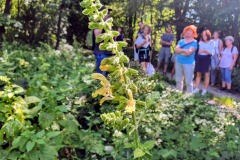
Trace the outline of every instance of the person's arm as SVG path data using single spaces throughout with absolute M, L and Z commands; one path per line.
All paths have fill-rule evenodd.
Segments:
M 97 36 L 101 34 L 102 32 L 102 30 L 95 29 L 94 31 L 94 35 Z
M 221 52 L 223 48 L 223 44 L 222 40 L 220 40 L 219 47 L 219 54 Z
M 204 53 L 210 55 L 212 54 L 207 50 L 205 50 L 199 49 L 199 53 Z
M 177 45 L 175 49 L 176 54 L 181 54 L 187 56 L 191 55 L 195 50 L 195 48 L 193 47 L 188 48 L 190 49 L 184 49 L 180 48 L 180 45 Z
M 144 40 L 144 42 L 140 44 L 139 45 L 135 44 L 136 48 L 138 49 L 144 46 L 144 44 L 148 42 L 147 40 Z
M 161 39 L 160 44 L 165 45 L 172 46 L 173 41 L 169 42 L 167 42 L 163 40 L 162 41 Z
M 229 69 L 232 70 L 233 70 L 234 65 L 235 66 L 238 56 L 238 54 L 233 54 L 233 60 L 231 65 Z

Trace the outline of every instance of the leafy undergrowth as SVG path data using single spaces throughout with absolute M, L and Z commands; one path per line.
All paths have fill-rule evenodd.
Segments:
M 86 52 L 81 49 L 77 49 L 67 45 L 63 45 L 59 51 L 52 50 L 49 46 L 42 44 L 41 47 L 34 48 L 20 44 L 11 45 L 5 44 L 0 64 L 0 76 L 7 76 L 11 80 L 1 77 L 0 106 L 0 160 L 15 159 L 40 159 L 44 160 L 61 159 L 82 159 L 86 160 L 99 159 L 114 159 L 119 160 L 130 159 L 132 152 L 129 148 L 122 149 L 132 139 L 132 135 L 126 135 L 127 132 L 123 132 L 115 131 L 103 126 L 103 123 L 100 118 L 100 114 L 115 111 L 114 102 L 104 104 L 100 108 L 99 99 L 92 99 L 92 92 L 98 88 L 100 84 L 96 81 L 93 81 L 90 76 L 93 71 L 95 61 L 91 53 Z M 147 104 L 147 109 L 137 114 L 143 115 L 137 120 L 142 122 L 139 128 L 140 135 L 144 141 L 155 139 L 155 144 L 152 159 L 183 159 L 190 160 L 194 159 L 203 160 L 207 159 L 211 160 L 218 159 L 226 160 L 238 159 L 240 148 L 240 133 L 239 129 L 240 125 L 240 121 L 231 113 L 220 110 L 218 104 L 208 104 L 209 98 L 192 97 L 188 97 L 177 92 L 166 88 L 166 87 L 160 76 L 156 75 L 154 77 L 148 78 L 141 76 L 135 79 L 138 89 L 136 99 L 146 100 Z M 236 102 L 232 103 L 237 109 L 240 105 Z

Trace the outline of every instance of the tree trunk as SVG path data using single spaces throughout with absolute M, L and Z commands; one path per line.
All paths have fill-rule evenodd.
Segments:
M 12 6 L 12 0 L 6 0 L 4 12 L 4 16 L 6 16 L 10 15 L 11 10 Z M 5 35 L 5 26 L 3 25 L 1 26 L 0 27 L 0 48 L 2 48 L 3 38 L 4 33 Z
M 59 14 L 57 28 L 58 28 L 57 31 L 57 36 L 56 34 L 57 39 L 55 49 L 59 49 L 58 48 L 60 44 L 60 42 L 61 36 L 60 38 L 61 34 L 60 36 L 61 32 L 61 29 L 62 15 L 63 8 L 62 5 L 60 5 L 59 10 Z
M 181 35 L 184 28 L 184 27 L 189 23 L 185 21 L 186 16 L 186 12 L 188 11 L 190 0 L 186 0 L 186 1 L 184 4 L 183 2 L 178 0 L 174 0 L 175 16 L 175 21 L 177 28 L 176 27 L 177 35 L 176 34 L 177 41 L 181 39 Z
M 146 0 L 144 0 L 143 5 L 141 17 L 141 21 L 143 21 L 143 17 L 145 8 Z
M 133 28 L 137 27 L 136 26 L 137 14 L 135 10 L 133 23 Z
M 134 43 L 133 42 L 133 29 L 132 25 L 133 21 L 133 16 L 130 12 L 128 18 L 129 29 L 128 32 L 129 32 L 130 44 Z

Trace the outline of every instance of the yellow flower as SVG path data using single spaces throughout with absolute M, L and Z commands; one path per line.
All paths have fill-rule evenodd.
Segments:
M 125 81 L 124 80 L 123 69 L 122 68 L 119 70 L 120 74 L 120 78 L 119 82 L 121 83 Z
M 125 109 L 125 110 L 127 113 L 131 113 L 135 111 L 136 109 L 136 102 L 133 98 L 132 92 L 129 88 L 127 91 L 128 92 L 129 100 L 127 101 L 127 105 Z
M 101 71 L 108 71 L 109 67 L 109 65 L 101 65 L 100 68 Z
M 99 73 L 94 73 L 93 75 L 92 73 L 92 78 L 95 79 L 97 79 L 101 81 L 102 88 L 99 89 L 92 94 L 93 97 L 97 97 L 99 95 L 105 96 L 101 99 L 100 104 L 101 106 L 106 100 L 110 100 L 114 98 L 114 96 L 112 94 L 112 90 L 110 82 L 106 79 L 106 77 Z

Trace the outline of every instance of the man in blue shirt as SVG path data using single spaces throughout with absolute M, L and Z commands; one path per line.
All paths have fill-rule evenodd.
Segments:
M 160 43 L 162 46 L 162 48 L 160 50 L 158 60 L 157 70 L 159 70 L 159 69 L 161 65 L 161 63 L 164 59 L 164 66 L 163 75 L 166 75 L 167 68 L 169 63 L 169 59 L 171 55 L 171 51 L 170 47 L 171 47 L 174 40 L 174 35 L 172 33 L 172 27 L 170 26 L 168 26 L 166 30 L 167 33 L 162 35 Z

